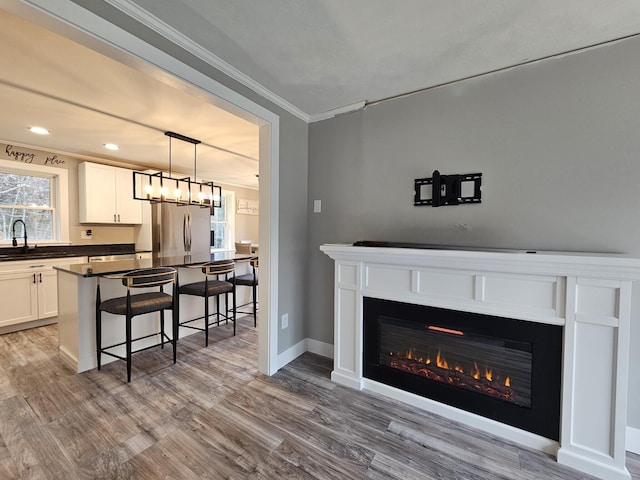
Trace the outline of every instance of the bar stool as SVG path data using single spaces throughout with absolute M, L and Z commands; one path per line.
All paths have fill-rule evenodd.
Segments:
M 251 312 L 236 310 L 237 313 L 253 313 L 254 321 L 254 328 L 257 324 L 257 297 L 258 275 L 258 271 L 259 261 L 258 257 L 254 257 L 249 260 L 252 269 L 251 273 L 240 275 L 235 277 L 236 286 L 245 286 L 252 287 L 252 301 L 238 306 L 237 308 L 241 308 L 251 304 L 253 305 L 253 311 Z
M 158 346 L 155 345 L 132 351 L 132 342 L 158 335 L 156 333 L 132 339 L 132 319 L 138 315 L 155 312 L 160 312 L 160 328 L 161 348 L 164 348 L 165 340 L 172 343 L 173 349 L 173 361 L 175 365 L 177 358 L 178 318 L 177 273 L 176 269 L 169 267 L 160 267 L 134 270 L 120 275 L 105 275 L 104 278 L 120 280 L 127 290 L 126 296 L 108 299 L 102 302 L 100 290 L 100 277 L 97 278 L 96 305 L 96 339 L 97 369 L 101 370 L 101 354 L 106 354 L 122 360 L 126 360 L 127 374 L 127 382 L 131 381 L 131 354 Z M 102 312 L 125 316 L 125 342 L 102 347 Z M 164 310 L 172 310 L 172 339 L 165 334 L 164 323 Z M 131 294 L 131 290 L 135 288 L 146 288 L 159 286 L 159 291 Z M 125 358 L 107 350 L 125 345 Z M 164 285 L 173 283 L 172 295 L 164 292 Z
M 203 297 L 205 302 L 204 309 L 204 316 L 180 322 L 179 325 L 185 327 L 205 332 L 205 346 L 208 346 L 209 328 L 210 323 L 209 302 L 210 297 L 216 297 L 216 312 L 212 315 L 216 315 L 216 324 L 219 325 L 221 317 L 227 322 L 232 319 L 233 325 L 233 334 L 235 337 L 236 331 L 236 317 L 235 312 L 236 308 L 235 283 L 235 278 L 233 274 L 235 270 L 235 262 L 232 260 L 220 260 L 210 262 L 190 268 L 200 268 L 202 272 L 205 276 L 204 281 L 186 284 L 179 287 L 179 293 L 183 295 L 190 295 Z M 220 296 L 225 294 L 225 313 L 220 313 Z M 204 318 L 204 328 L 187 324 Z M 228 293 L 232 293 L 233 301 L 232 316 L 228 313 L 230 312 L 228 298 Z

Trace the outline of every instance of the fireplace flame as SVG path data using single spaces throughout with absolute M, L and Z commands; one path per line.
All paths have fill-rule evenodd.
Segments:
M 470 373 L 473 378 L 477 380 L 481 379 L 480 378 L 480 371 L 478 367 L 476 362 L 474 362 L 474 367 L 471 373 Z
M 452 367 L 450 367 L 446 359 L 440 350 L 438 350 L 435 361 L 437 367 L 447 370 L 452 370 L 462 374 L 465 374 L 470 376 L 476 380 L 484 379 L 490 382 L 494 381 L 493 369 L 485 366 L 483 373 L 475 361 L 473 367 L 470 371 L 466 371 L 458 364 L 456 364 Z M 406 351 L 404 358 L 425 365 L 431 365 L 432 361 L 429 355 L 422 357 L 417 355 L 414 346 L 412 348 Z M 510 377 L 506 377 L 503 383 L 505 387 L 511 387 L 511 382 Z M 389 356 L 394 356 L 401 357 L 399 353 L 395 354 L 391 351 Z M 501 382 L 499 377 L 494 380 Z
M 441 351 L 439 350 L 436 357 L 436 365 L 440 368 L 447 369 L 448 371 L 449 367 L 447 362 L 445 358 L 441 355 Z
M 445 353 L 451 356 L 452 352 L 439 349 L 435 352 L 414 347 L 410 347 L 403 355 L 399 352 L 390 352 L 389 366 L 412 374 L 426 377 L 433 380 L 480 392 L 497 398 L 517 403 L 517 395 L 512 388 L 512 379 L 503 373 L 499 365 L 489 365 L 479 359 L 466 361 L 462 358 L 450 358 L 451 364 L 445 357 Z

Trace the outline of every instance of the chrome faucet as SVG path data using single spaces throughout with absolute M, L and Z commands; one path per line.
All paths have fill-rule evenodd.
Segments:
M 12 230 L 13 236 L 12 244 L 14 247 L 19 245 L 18 244 L 16 238 L 15 227 L 18 222 L 22 223 L 23 227 L 24 235 L 24 246 L 22 247 L 23 253 L 27 253 L 28 251 L 27 238 L 27 231 L 25 222 L 21 219 L 18 219 L 13 222 L 12 226 Z

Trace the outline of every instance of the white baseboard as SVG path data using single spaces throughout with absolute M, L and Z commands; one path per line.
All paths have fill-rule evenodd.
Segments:
M 304 353 L 308 352 L 320 355 L 329 358 L 333 358 L 333 345 L 318 341 L 310 338 L 306 338 L 278 355 L 277 368 L 280 369 Z
M 324 343 L 313 339 L 307 338 L 307 351 L 327 358 L 334 359 L 334 348 L 333 344 Z
M 277 370 L 285 366 L 289 363 L 294 360 L 299 356 L 306 352 L 307 343 L 307 339 L 304 339 L 288 349 L 278 355 L 277 360 Z
M 626 450 L 633 453 L 640 455 L 640 429 L 627 426 L 626 431 Z

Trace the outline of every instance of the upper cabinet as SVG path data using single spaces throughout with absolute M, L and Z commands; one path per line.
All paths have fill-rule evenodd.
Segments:
M 133 199 L 133 179 L 131 170 L 106 165 L 83 162 L 78 167 L 79 189 L 79 223 L 137 224 L 142 224 L 142 201 Z

